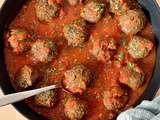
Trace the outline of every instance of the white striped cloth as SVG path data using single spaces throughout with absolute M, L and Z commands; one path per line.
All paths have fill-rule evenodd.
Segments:
M 136 107 L 132 109 L 126 110 L 128 111 L 123 112 L 118 116 L 117 120 L 160 120 L 160 97 L 155 98 L 153 101 L 144 101 L 139 105 Z

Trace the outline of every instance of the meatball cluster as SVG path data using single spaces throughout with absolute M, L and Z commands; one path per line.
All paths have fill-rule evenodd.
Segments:
M 7 35 L 7 45 L 9 45 L 9 47 L 13 49 L 13 52 L 20 53 L 24 53 L 26 52 L 28 56 L 28 52 L 30 54 L 29 56 L 33 61 L 38 63 L 39 62 L 46 63 L 52 61 L 52 60 L 57 54 L 57 45 L 52 41 L 54 40 L 48 39 L 43 39 L 35 38 L 31 35 L 25 29 L 17 28 L 15 29 L 11 29 Z
M 54 43 L 52 39 L 46 39 L 37 35 L 39 37 L 31 36 L 29 32 L 23 29 L 11 29 L 8 35 L 7 42 L 14 52 L 21 53 L 28 51 L 26 56 L 30 58 L 29 60 L 36 66 L 37 70 L 31 65 L 25 65 L 17 71 L 14 77 L 14 81 L 17 88 L 21 90 L 24 90 L 31 87 L 37 87 L 36 83 L 37 79 L 44 80 L 47 84 L 55 82 L 54 84 L 61 83 L 62 93 L 60 98 L 64 100 L 64 114 L 66 119 L 75 120 L 82 120 L 87 113 L 88 106 L 83 99 L 87 97 L 89 84 L 93 78 L 91 69 L 88 68 L 96 67 L 92 64 L 101 64 L 97 71 L 100 76 L 100 72 L 99 70 L 102 65 L 102 76 L 105 76 L 106 81 L 114 75 L 113 79 L 117 79 L 113 83 L 109 83 L 109 89 L 104 89 L 100 95 L 101 101 L 107 111 L 117 113 L 125 107 L 129 99 L 129 90 L 135 90 L 141 87 L 145 80 L 145 75 L 142 69 L 137 65 L 135 61 L 144 58 L 148 56 L 153 47 L 153 43 L 148 39 L 138 35 L 140 31 L 142 31 L 146 24 L 147 20 L 144 13 L 134 0 L 111 0 L 100 2 L 102 0 L 89 0 L 82 2 L 84 0 L 67 0 L 62 4 L 60 4 L 59 0 L 36 0 L 35 9 L 36 15 L 39 21 L 38 24 L 45 25 L 43 22 L 50 22 L 48 25 L 55 26 L 51 22 L 52 18 L 57 18 L 66 10 L 71 9 L 68 6 L 76 8 L 79 3 L 82 3 L 79 15 L 77 15 L 68 20 L 64 17 L 56 20 L 60 20 L 61 25 L 56 25 L 55 29 L 59 31 L 59 37 L 56 32 L 55 38 L 61 42 Z M 58 90 L 50 90 L 37 95 L 32 98 L 37 106 L 49 108 L 54 107 L 58 100 Z M 72 58 L 76 57 L 84 51 L 86 59 L 74 61 L 74 65 L 69 62 L 66 54 L 59 57 L 58 53 L 78 48 L 80 52 Z M 110 31 L 100 26 L 102 23 L 107 24 L 111 22 L 105 17 L 103 20 L 106 11 L 105 7 L 109 1 L 109 13 L 113 13 L 110 18 L 114 18 L 113 30 Z M 120 40 L 122 37 L 126 38 L 126 42 L 125 46 L 121 46 Z M 65 39 L 69 48 L 69 49 L 63 44 L 60 38 Z M 114 69 L 105 74 L 106 70 L 103 68 L 109 69 L 113 64 Z M 90 64 L 86 66 L 79 62 L 83 61 L 87 65 L 86 58 L 89 59 Z M 99 84 L 92 87 L 98 88 L 103 83 L 97 83 Z M 48 85 L 44 84 L 39 86 L 38 81 L 37 83 L 39 87 L 44 87 Z M 65 69 L 65 71 L 59 70 L 62 65 Z M 102 89 L 96 91 L 96 96 Z M 117 36 L 115 31 L 121 32 Z M 85 44 L 87 40 L 92 43 Z M 106 31 L 112 33 L 107 35 Z M 114 73 L 115 68 L 119 69 Z M 64 5 L 69 5 L 66 7 L 62 6 Z M 87 49 L 83 49 L 85 45 Z M 102 82 L 101 77 L 99 82 Z M 86 54 L 91 54 L 92 56 L 87 55 Z M 63 66 L 60 62 L 64 63 Z M 61 8 L 65 10 L 61 11 Z M 66 17 L 68 14 L 66 11 Z M 69 20 L 73 20 L 70 23 Z M 64 58 L 64 61 L 60 60 Z M 68 98 L 66 94 L 69 94 Z M 94 28 L 90 31 L 89 29 Z M 34 40 L 29 40 L 34 38 Z M 56 62 L 53 60 L 56 59 Z M 89 30 L 91 34 L 89 34 Z M 104 33 L 97 33 L 102 32 Z M 133 61 L 135 62 L 128 62 Z
M 90 70 L 83 65 L 77 65 L 72 68 L 68 70 L 64 73 L 65 79 L 64 77 L 63 83 L 66 89 L 73 93 L 73 94 L 77 94 L 77 93 L 81 94 L 86 91 L 88 85 L 91 79 L 91 74 Z M 86 106 L 85 102 L 74 96 L 69 96 L 65 102 L 64 106 L 64 110 L 66 117 L 70 119 L 71 120 L 80 120 L 86 115 L 87 111 L 87 104 Z
M 144 13 L 141 9 L 139 5 L 138 5 L 136 0 L 109 0 L 110 12 L 115 13 L 113 14 L 118 15 L 118 17 L 119 25 L 122 31 L 127 34 L 136 34 L 141 31 L 144 27 L 146 23 L 146 17 Z
M 82 65 L 78 65 L 76 66 L 75 66 L 69 70 L 67 70 L 64 74 L 65 77 L 63 83 L 66 89 L 67 89 L 73 93 L 77 93 L 81 94 L 87 89 L 87 85 L 88 85 L 91 79 L 91 73 L 89 69 Z

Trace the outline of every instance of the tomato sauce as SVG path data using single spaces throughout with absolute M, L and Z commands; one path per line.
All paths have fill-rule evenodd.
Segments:
M 52 38 L 58 45 L 58 50 L 59 54 L 57 58 L 55 59 L 49 64 L 48 63 L 43 65 L 36 64 L 36 65 L 37 69 L 41 69 L 49 66 L 53 66 L 58 70 L 58 74 L 52 78 L 50 78 L 48 82 L 53 85 L 56 82 L 60 83 L 63 77 L 63 73 L 68 69 L 72 68 L 73 66 L 78 64 L 82 64 L 88 67 L 94 74 L 93 80 L 85 93 L 80 96 L 81 99 L 87 101 L 88 105 L 88 112 L 84 119 L 87 120 L 104 120 L 111 119 L 118 114 L 117 113 L 107 110 L 103 104 L 102 96 L 103 92 L 109 88 L 110 86 L 118 84 L 117 81 L 121 67 L 116 66 L 112 60 L 109 64 L 104 64 L 96 60 L 90 53 L 92 47 L 92 43 L 90 39 L 85 43 L 84 47 L 78 48 L 67 47 L 67 41 L 63 38 L 63 34 L 62 30 L 65 24 L 67 24 L 76 19 L 81 17 L 79 15 L 83 5 L 81 4 L 73 7 L 68 5 L 65 1 L 64 3 L 63 13 L 61 17 L 55 18 L 51 21 L 47 23 L 43 22 L 39 22 L 36 16 L 35 11 L 35 0 L 29 0 L 23 7 L 19 13 L 16 17 L 11 23 L 10 28 L 18 28 L 16 27 L 24 28 L 32 32 L 35 36 L 42 37 Z M 128 56 L 126 59 L 136 62 L 143 70 L 145 74 L 145 81 L 143 86 L 133 91 L 131 89 L 129 92 L 129 101 L 126 106 L 123 110 L 133 106 L 139 99 L 143 94 L 148 85 L 149 85 L 152 74 L 154 68 L 156 55 L 156 47 L 154 44 L 154 47 L 148 56 L 143 59 L 138 60 L 134 60 L 134 59 Z M 101 36 L 107 37 L 112 36 L 115 40 L 120 42 L 121 38 L 129 38 L 130 36 L 125 35 L 120 29 L 118 25 L 117 20 L 112 18 L 107 12 L 106 14 L 107 17 L 102 18 L 96 25 L 90 25 L 90 38 L 94 37 L 95 39 Z M 59 101 L 55 107 L 51 108 L 45 108 L 36 106 L 31 98 L 25 101 L 28 105 L 31 108 L 38 113 L 50 119 L 59 120 L 67 120 L 64 114 L 63 100 L 68 93 L 64 92 L 63 90 L 59 90 L 58 93 L 59 97 Z M 27 64 L 35 65 L 26 54 L 19 55 L 15 54 L 12 50 L 6 47 L 5 50 L 5 58 L 8 71 L 10 75 L 12 81 L 13 81 L 13 77 L 18 69 Z M 150 22 L 148 21 L 146 26 L 139 34 L 149 39 L 155 44 L 154 35 Z M 123 51 L 123 47 L 118 49 Z

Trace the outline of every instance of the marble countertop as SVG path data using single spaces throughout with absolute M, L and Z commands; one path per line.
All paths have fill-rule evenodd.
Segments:
M 0 110 L 0 118 L 3 120 L 28 120 L 25 118 L 17 111 L 15 109 L 12 105 L 8 105 L 8 106 L 1 107 Z M 0 7 L 4 1 L 5 0 L 0 0 Z M 0 92 L 0 96 L 2 96 L 3 95 L 1 90 Z M 160 0 L 157 0 L 159 4 L 160 4 Z M 159 95 L 160 93 L 160 89 L 158 93 L 157 95 Z

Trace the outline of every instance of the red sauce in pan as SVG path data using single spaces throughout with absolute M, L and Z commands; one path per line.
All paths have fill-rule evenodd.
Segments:
M 33 65 L 35 69 L 39 69 L 39 73 L 43 78 L 44 71 L 47 67 L 52 66 L 58 70 L 58 74 L 48 79 L 47 84 L 51 85 L 55 83 L 60 83 L 64 76 L 65 71 L 71 68 L 76 65 L 81 64 L 85 65 L 93 74 L 93 79 L 87 89 L 84 93 L 77 96 L 82 100 L 86 102 L 88 107 L 87 114 L 82 118 L 85 120 L 102 120 L 113 119 L 120 112 L 134 105 L 139 99 L 149 84 L 152 74 L 154 67 L 156 55 L 156 50 L 154 38 L 154 34 L 152 30 L 152 27 L 148 19 L 145 28 L 136 34 L 151 40 L 154 46 L 147 56 L 142 59 L 135 59 L 129 55 L 127 51 L 123 46 L 119 46 L 113 53 L 116 57 L 116 53 L 123 51 L 126 55 L 125 61 L 131 61 L 136 63 L 143 71 L 145 75 L 143 85 L 134 90 L 127 87 L 123 87 L 129 92 L 129 100 L 123 108 L 117 112 L 113 110 L 107 110 L 103 103 L 103 92 L 113 86 L 120 86 L 118 81 L 120 72 L 123 66 L 119 66 L 115 61 L 115 56 L 110 60 L 106 62 L 98 61 L 90 52 L 93 46 L 91 38 L 98 39 L 102 36 L 109 36 L 113 38 L 118 44 L 124 37 L 128 42 L 132 35 L 123 33 L 120 28 L 117 20 L 119 16 L 114 17 L 110 15 L 106 6 L 106 10 L 102 18 L 95 24 L 87 23 L 89 27 L 89 38 L 84 43 L 84 47 L 71 47 L 67 45 L 67 41 L 64 36 L 63 31 L 63 26 L 70 23 L 76 19 L 81 19 L 80 14 L 81 9 L 85 6 L 86 3 L 79 3 L 78 5 L 72 6 L 65 0 L 62 3 L 62 8 L 59 16 L 54 18 L 50 22 L 39 21 L 36 15 L 35 8 L 36 0 L 29 0 L 23 7 L 15 18 L 10 25 L 9 29 L 18 28 L 23 28 L 30 32 L 36 38 L 50 38 L 57 44 L 58 48 L 58 55 L 51 62 L 45 63 L 36 63 L 30 58 L 30 54 L 27 52 L 20 54 L 13 52 L 12 48 L 8 47 L 8 40 L 5 34 L 5 41 L 6 45 L 5 50 L 5 59 L 8 71 L 12 82 L 15 89 L 19 91 L 19 90 L 14 83 L 14 77 L 16 73 L 19 69 L 25 65 Z M 54 107 L 49 108 L 36 105 L 32 97 L 25 101 L 28 105 L 33 110 L 47 118 L 57 120 L 65 120 L 69 119 L 65 116 L 64 109 L 64 100 L 67 95 L 70 94 L 60 89 L 58 92 L 58 101 Z M 39 87 L 38 81 L 31 87 L 35 88 Z M 107 6 L 108 4 L 103 0 L 99 0 Z

